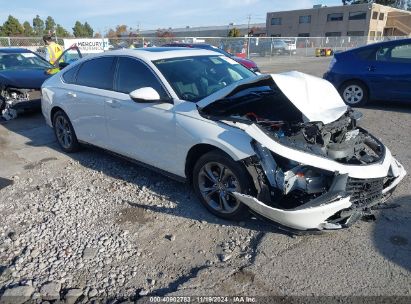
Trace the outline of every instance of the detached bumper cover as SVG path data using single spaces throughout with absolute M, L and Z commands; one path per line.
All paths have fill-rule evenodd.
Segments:
M 342 228 L 346 225 L 326 220 L 345 209 L 352 210 L 346 213 L 348 217 L 340 219 L 346 224 L 351 221 L 350 217 L 359 218 L 362 211 L 353 206 L 350 195 L 341 189 L 341 184 L 335 189 L 339 191 L 330 191 L 315 199 L 295 209 L 280 209 L 274 208 L 265 204 L 254 197 L 236 192 L 233 193 L 236 198 L 258 214 L 282 225 L 299 230 L 313 230 L 336 229 Z M 392 158 L 391 165 L 389 171 L 390 175 L 394 177 L 390 184 L 385 187 L 382 191 L 382 195 L 392 192 L 398 184 L 404 177 L 407 174 L 403 167 L 396 159 Z M 384 197 L 382 200 L 370 202 L 368 208 L 384 201 Z
M 351 207 L 350 197 L 338 197 L 333 201 L 319 206 L 296 210 L 284 210 L 271 207 L 261 202 L 254 197 L 238 193 L 234 193 L 235 197 L 254 211 L 267 218 L 283 225 L 295 229 L 302 230 L 319 229 L 317 230 L 328 229 L 337 229 L 343 226 L 325 222 L 327 219 L 339 211 Z

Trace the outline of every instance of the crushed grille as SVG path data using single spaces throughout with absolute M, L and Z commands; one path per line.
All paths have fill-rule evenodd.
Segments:
M 382 199 L 382 193 L 384 182 L 384 178 L 364 179 L 348 178 L 347 182 L 346 191 L 350 194 L 351 198 L 350 200 L 355 208 L 365 208 L 369 205 L 378 201 Z

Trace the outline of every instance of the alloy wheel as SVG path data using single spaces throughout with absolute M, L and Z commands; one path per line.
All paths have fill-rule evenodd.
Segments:
M 240 192 L 240 185 L 237 178 L 231 170 L 223 164 L 216 162 L 208 162 L 200 169 L 198 177 L 198 184 L 201 195 L 207 204 L 213 209 L 221 213 L 232 213 L 238 209 L 240 202 L 234 197 L 233 192 Z
M 55 123 L 55 127 L 57 138 L 59 142 L 63 147 L 63 148 L 68 149 L 70 148 L 73 142 L 73 136 L 69 123 L 65 117 L 61 115 L 60 115 L 56 118 Z

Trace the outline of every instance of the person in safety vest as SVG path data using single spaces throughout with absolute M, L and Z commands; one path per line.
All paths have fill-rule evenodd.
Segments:
M 52 39 L 51 35 L 47 35 L 43 36 L 43 38 L 44 43 L 45 41 L 46 47 L 46 60 L 50 62 L 52 64 L 54 64 L 58 58 L 62 55 L 63 51 L 63 47 L 58 44 Z M 62 58 L 58 61 L 62 62 L 65 60 Z

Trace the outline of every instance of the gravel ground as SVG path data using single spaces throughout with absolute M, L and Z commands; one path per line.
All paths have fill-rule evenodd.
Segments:
M 35 302 L 64 300 L 68 303 L 85 303 L 91 300 L 124 299 L 138 300 L 145 295 L 192 295 L 336 296 L 402 296 L 409 301 L 411 294 L 411 187 L 409 174 L 398 188 L 389 206 L 394 208 L 378 210 L 376 221 L 368 222 L 360 221 L 349 229 L 327 233 L 293 236 L 260 219 L 251 218 L 244 222 L 230 222 L 217 219 L 200 206 L 189 186 L 169 179 L 94 148 L 86 148 L 77 154 L 66 155 L 60 152 L 51 131 L 38 113 L 24 116 L 16 120 L 0 124 L 0 285 L 1 303 L 20 303 L 29 298 Z M 364 114 L 363 126 L 379 137 L 410 172 L 411 164 L 411 110 L 407 106 L 378 103 L 361 110 Z M 288 62 L 260 62 L 263 70 L 275 72 L 290 68 L 318 74 L 323 72 L 330 59 L 311 59 Z

